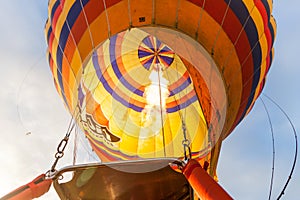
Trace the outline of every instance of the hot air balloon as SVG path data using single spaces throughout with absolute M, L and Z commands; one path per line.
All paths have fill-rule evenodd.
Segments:
M 276 29 L 275 21 L 272 15 L 272 1 L 240 0 L 231 1 L 216 0 L 212 1 L 198 0 L 158 0 L 49 0 L 48 17 L 45 27 L 45 33 L 48 46 L 48 59 L 56 88 L 66 107 L 78 124 L 101 161 L 105 163 L 138 160 L 173 158 L 185 159 L 189 157 L 204 167 L 205 172 L 217 180 L 216 169 L 222 142 L 250 111 L 261 92 L 274 55 L 273 46 Z
M 207 172 L 215 178 L 218 158 L 222 142 L 232 131 L 251 109 L 262 90 L 273 56 L 273 45 L 275 34 L 275 22 L 272 16 L 272 1 L 202 1 L 186 0 L 180 1 L 164 0 L 156 1 L 116 0 L 106 1 L 92 0 L 66 1 L 49 0 L 49 16 L 45 29 L 48 46 L 48 57 L 55 85 L 67 108 L 76 120 L 88 139 L 93 149 L 103 162 L 172 157 L 180 158 L 185 156 L 188 149 L 192 158 L 197 160 L 202 166 L 205 161 L 209 165 Z

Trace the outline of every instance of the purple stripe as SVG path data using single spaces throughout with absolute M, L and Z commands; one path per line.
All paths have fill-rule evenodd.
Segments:
M 140 49 L 138 51 L 138 57 L 141 58 L 152 55 L 153 57 L 153 52 L 150 52 Z
M 139 89 L 131 85 L 125 78 L 121 72 L 120 73 L 119 67 L 116 61 L 115 52 L 116 43 L 117 35 L 116 35 L 112 37 L 111 36 L 109 48 L 110 59 L 113 70 L 115 74 L 119 80 L 127 89 L 136 94 L 142 97 L 144 93 L 144 91 L 142 91 Z
M 144 38 L 142 42 L 153 51 L 154 49 L 154 47 L 151 41 L 149 36 L 145 38 L 145 40 Z
M 115 89 L 111 88 L 111 87 L 106 79 L 104 78 L 103 73 L 101 70 L 100 66 L 98 62 L 98 57 L 96 56 L 92 56 L 93 64 L 96 71 L 97 76 L 99 80 L 103 85 L 107 92 L 113 96 L 115 100 L 116 100 L 121 103 L 121 104 L 138 112 L 140 112 L 144 109 L 143 108 L 135 105 L 126 101 L 113 90 Z
M 172 113 L 177 111 L 181 109 L 183 109 L 187 107 L 196 101 L 198 101 L 198 99 L 196 95 L 193 96 L 193 97 L 189 99 L 185 102 L 176 106 L 175 106 L 171 108 L 167 108 L 167 113 Z
M 174 58 L 162 55 L 159 55 L 159 56 L 163 61 L 164 59 L 164 63 L 165 61 L 168 65 L 169 66 L 170 66 L 174 59 Z
M 188 87 L 191 83 L 191 80 L 189 76 L 188 79 L 185 80 L 184 83 L 183 83 L 171 91 L 170 92 L 170 96 L 173 96 L 178 93 L 182 91 Z

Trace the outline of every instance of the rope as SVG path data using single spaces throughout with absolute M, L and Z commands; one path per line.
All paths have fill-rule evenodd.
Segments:
M 195 30 L 197 30 L 195 34 L 195 38 L 198 42 L 198 37 L 199 33 L 200 25 L 202 18 L 204 10 L 206 0 L 204 0 L 202 6 L 200 13 L 199 20 L 198 19 L 197 29 Z
M 130 0 L 128 0 L 128 11 L 129 25 L 129 29 L 133 28 L 132 27 L 132 22 L 131 11 L 131 7 Z
M 269 112 L 265 104 L 265 103 L 261 97 L 260 99 L 261 101 L 267 114 L 268 120 L 270 127 L 271 134 L 272 140 L 272 170 L 270 184 L 269 195 L 268 199 L 270 200 L 271 198 L 273 185 L 274 177 L 275 161 L 275 149 L 274 134 L 273 127 Z
M 160 75 L 162 68 L 161 66 L 158 66 L 158 78 L 159 90 L 160 106 L 160 110 L 161 120 L 162 134 L 163 140 L 164 156 L 166 157 L 165 139 L 164 123 L 163 117 L 163 113 L 162 98 L 161 84 Z
M 263 94 L 266 98 L 276 106 L 284 115 L 289 122 L 290 125 L 292 129 L 295 141 L 295 150 L 293 163 L 288 177 L 286 182 L 278 197 L 277 196 L 277 200 L 278 200 L 283 196 L 288 185 L 290 181 L 294 171 L 296 165 L 298 149 L 297 133 L 295 127 L 287 113 L 282 109 L 282 107 L 271 98 L 268 96 L 264 94 Z
M 178 20 L 179 10 L 180 4 L 180 0 L 177 0 L 176 13 L 175 26 L 176 30 L 178 27 Z
M 88 21 L 87 16 L 85 12 L 84 7 L 82 1 L 83 0 L 80 0 L 81 9 L 82 9 L 84 17 L 86 23 L 90 38 L 91 42 L 91 44 L 94 52 L 95 48 L 93 38 L 90 28 Z
M 21 83 L 20 84 L 20 85 L 17 92 L 17 100 L 16 98 L 17 105 L 17 109 L 18 117 L 21 123 L 21 124 L 25 130 L 27 134 L 28 133 L 32 131 L 28 130 L 24 124 L 22 118 L 20 110 L 20 105 L 19 105 L 21 90 L 22 92 L 22 88 L 25 82 L 29 75 L 32 71 L 41 61 L 42 59 L 43 61 L 44 56 L 42 53 L 39 58 L 30 66 L 25 75 Z
M 76 163 L 77 157 L 77 150 L 78 136 L 78 126 L 76 126 L 75 131 L 74 143 L 73 154 L 73 165 L 77 164 Z
M 156 21 L 155 16 L 155 0 L 152 0 L 152 17 L 151 21 L 152 19 L 152 24 L 155 24 L 155 19 Z
M 75 106 L 72 113 L 71 112 L 71 117 L 66 134 L 65 136 L 60 143 L 57 148 L 57 153 L 55 154 L 55 158 L 56 158 L 50 170 L 50 172 L 54 172 L 55 170 L 55 168 L 59 159 L 63 157 L 64 153 L 63 152 L 68 142 L 70 135 L 72 131 L 76 125 L 75 119 L 79 116 L 80 113 L 77 113 L 75 116 L 76 108 L 79 104 L 79 100 L 77 98 Z M 72 33 L 72 31 L 66 18 L 66 24 L 69 30 L 70 34 L 70 35 L 74 43 L 75 45 L 76 43 L 76 42 Z M 89 26 L 85 12 L 83 6 L 82 1 L 80 0 L 80 2 L 84 15 L 87 26 Z M 92 35 L 89 28 L 89 32 L 92 45 L 93 49 L 93 53 L 95 49 L 92 37 Z M 70 64 L 68 59 L 66 59 L 70 69 L 72 69 L 71 64 Z M 58 44 L 58 48 L 63 52 L 63 50 L 60 45 L 61 44 Z M 81 63 L 83 63 L 83 61 L 80 53 L 79 55 Z M 76 158 L 73 157 L 73 163 L 76 162 Z M 75 78 L 76 76 L 73 71 L 74 70 L 71 70 L 74 76 Z M 77 78 L 76 81 L 76 83 L 79 87 L 80 83 L 77 82 Z M 75 149 L 77 146 L 75 147 L 75 143 L 74 145 L 74 152 L 76 151 Z M 58 40 L 57 38 L 54 33 L 54 36 L 57 41 Z M 76 48 L 79 53 L 79 50 L 77 46 L 76 44 Z M 70 88 L 70 86 L 66 81 L 67 86 Z M 62 73 L 58 68 L 59 73 L 62 74 Z M 92 80 L 94 79 L 96 75 L 95 74 Z M 62 5 L 62 4 L 60 4 L 60 5 L 63 10 Z M 85 101 L 87 102 L 90 100 L 88 99 Z M 65 56 L 64 52 L 63 55 L 64 56 Z M 76 154 L 73 156 L 77 156 Z M 92 82 L 91 80 L 90 85 Z M 72 95 L 74 96 L 73 92 Z M 62 147 L 60 146 L 65 145 Z
M 186 125 L 184 120 L 186 120 L 186 112 L 187 110 L 185 105 L 184 107 L 184 111 L 181 110 L 181 107 L 178 113 L 180 117 L 182 125 L 182 129 L 183 137 L 182 143 L 184 155 L 184 160 L 186 161 L 191 158 L 191 153 L 190 142 L 187 137 L 187 132 Z M 180 100 L 178 100 L 182 98 L 181 93 L 178 93 L 179 99 L 176 98 L 176 95 L 174 95 L 174 100 L 175 98 L 176 104 L 177 102 L 179 106 L 180 104 Z M 177 63 L 175 64 L 177 73 L 176 74 L 177 79 L 179 79 L 179 71 Z M 169 72 L 168 74 L 166 69 L 166 75 L 169 80 L 171 80 L 170 79 Z M 186 86 L 185 91 L 185 93 L 186 95 L 188 90 Z M 186 105 L 186 102 L 185 103 Z
M 211 54 L 213 57 L 214 53 L 214 49 L 216 45 L 218 39 L 221 31 L 223 27 L 224 22 L 228 12 L 231 2 L 231 0 L 230 0 L 227 5 L 226 9 L 221 22 L 220 27 L 217 32 L 213 45 L 211 50 Z
M 107 9 L 106 3 L 105 0 L 103 0 L 103 4 L 105 9 L 105 13 L 107 22 L 108 32 L 108 38 L 112 37 L 111 36 L 111 30 L 109 20 Z

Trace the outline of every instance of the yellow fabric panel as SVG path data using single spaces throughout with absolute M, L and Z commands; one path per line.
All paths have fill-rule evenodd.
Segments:
M 165 137 L 165 147 L 166 157 L 171 157 L 175 155 L 180 155 L 175 151 L 176 147 L 178 150 L 179 146 L 177 146 L 173 143 L 176 143 L 176 134 L 172 132 L 172 127 L 171 122 L 174 123 L 175 126 L 180 124 L 180 122 L 178 122 L 178 118 L 172 121 L 170 118 L 173 113 L 169 113 L 166 117 L 166 119 L 164 123 L 164 132 L 166 133 L 164 139 Z M 175 138 L 173 137 L 174 135 L 175 137 Z M 179 143 L 178 145 L 180 145 Z
M 264 25 L 263 20 L 261 16 L 259 11 L 255 5 L 256 4 L 252 1 L 246 0 L 243 1 L 244 4 L 247 8 L 251 17 L 253 20 L 256 26 L 257 31 L 259 38 L 264 32 Z
M 46 41 L 49 42 L 47 39 L 48 33 L 51 26 L 51 24 L 49 20 L 49 18 L 45 24 L 44 33 Z
M 264 34 L 259 38 L 259 42 L 261 47 L 262 59 L 260 69 L 260 76 L 259 83 L 265 78 L 266 68 L 267 68 L 266 61 L 267 57 L 268 57 L 270 52 L 268 51 L 269 47 L 268 46 L 268 42 L 265 34 Z M 257 88 L 256 89 L 256 90 L 260 88 L 259 87 Z
M 131 51 L 136 51 L 140 44 L 140 40 L 141 41 L 148 35 L 144 32 L 139 30 L 140 29 L 133 29 L 127 30 L 124 35 L 124 36 L 126 39 L 122 41 L 122 52 L 125 53 Z
M 64 88 L 64 92 L 69 106 L 73 106 L 71 105 L 73 104 L 72 101 L 74 97 L 75 97 L 73 93 L 74 92 L 70 86 L 69 80 L 65 79 L 68 78 L 72 75 L 74 79 L 74 75 L 71 73 L 70 72 L 66 73 L 68 70 L 71 70 L 71 66 L 69 69 L 66 69 L 66 66 L 69 66 L 65 58 L 65 55 L 63 55 L 63 61 L 65 62 L 63 70 L 65 70 L 64 73 L 63 72 L 58 70 L 56 63 L 56 59 L 57 51 L 55 50 L 60 50 L 60 48 L 56 46 L 58 46 L 57 38 L 55 37 L 53 38 L 52 47 L 52 51 L 51 49 L 52 54 L 51 54 L 54 61 L 53 64 L 53 75 L 57 84 L 58 85 L 59 85 L 57 72 L 58 73 L 62 73 L 65 75 L 62 77 Z M 60 87 L 60 89 L 60 94 L 62 91 Z M 76 87 L 76 84 L 73 86 Z M 69 108 L 72 109 L 71 107 Z M 76 93 L 76 90 L 75 91 Z
M 191 151 L 193 152 L 197 152 L 203 150 L 208 147 L 209 144 L 208 139 L 208 132 L 206 124 L 203 120 L 200 120 L 199 123 L 197 131 L 198 134 L 196 134 L 191 144 Z
M 165 131 L 169 133 L 168 135 L 170 136 L 166 137 L 166 141 L 168 153 L 172 153 L 174 155 L 178 155 L 176 156 L 182 155 L 183 150 L 182 145 L 183 135 L 181 123 L 180 113 L 176 112 L 172 113 L 168 113 L 168 118 L 166 119 L 165 126 L 166 126 Z M 169 155 L 171 154 L 167 154 L 167 156 Z
M 67 76 L 69 77 L 66 77 L 66 73 L 63 77 L 64 86 L 64 90 L 66 94 L 66 97 L 69 102 L 70 107 L 78 102 L 76 101 L 72 102 L 73 99 L 77 99 L 77 89 L 75 89 L 77 85 L 75 83 L 76 77 L 78 72 L 74 72 L 74 69 L 79 68 L 80 65 L 81 67 L 81 62 L 77 62 L 79 61 L 77 60 L 72 59 L 72 63 L 66 63 L 66 59 L 64 55 L 63 58 L 63 64 L 65 67 L 71 65 L 69 69 L 70 70 Z M 60 36 L 60 32 L 68 14 L 68 12 L 71 7 L 75 1 L 66 1 L 64 5 L 64 8 L 62 12 L 58 18 L 57 21 L 54 36 L 55 34 L 55 38 L 53 41 L 53 45 L 52 52 L 55 56 L 55 60 L 56 58 L 56 53 L 58 53 L 54 50 L 61 48 L 57 48 L 57 40 Z M 70 79 L 66 81 L 66 78 Z M 73 93 L 75 91 L 76 95 Z M 71 107 L 69 108 L 72 109 Z
M 72 59 L 70 65 L 72 66 L 72 70 L 75 75 L 75 77 L 77 81 L 78 84 L 80 81 L 83 68 L 82 69 L 82 64 L 80 55 L 77 49 L 78 48 L 76 48 L 72 57 Z
M 111 36 L 121 31 L 122 30 L 126 30 L 129 26 L 129 22 L 128 5 L 128 1 L 122 1 L 107 9 L 109 23 Z
M 259 11 L 255 6 L 254 2 L 250 1 L 244 1 L 245 4 L 249 11 L 251 11 L 250 15 L 253 20 L 255 23 L 258 33 L 259 41 L 258 41 L 261 47 L 261 52 L 262 62 L 264 62 L 264 61 L 268 55 L 268 44 L 265 33 L 265 29 L 263 20 Z M 266 66 L 265 64 L 260 66 L 260 78 L 259 82 L 261 82 L 264 77 L 263 75 L 265 74 Z M 246 81 L 248 81 L 247 79 Z
M 64 51 L 65 52 L 63 58 L 63 65 L 68 66 L 70 70 L 74 77 L 77 77 L 78 75 L 79 70 L 81 67 L 82 64 L 81 57 L 78 63 L 74 63 L 76 66 L 71 65 L 73 59 L 74 53 L 75 55 L 77 51 L 78 52 L 77 44 L 75 44 L 75 42 L 72 36 L 69 36 L 68 41 L 67 39 L 66 45 Z
M 273 0 L 267 0 L 270 11 L 271 14 L 273 11 Z
M 193 140 L 192 138 L 190 147 L 192 152 L 204 151 L 203 150 L 208 147 L 205 145 L 209 144 L 207 143 L 208 133 L 206 125 L 203 121 L 198 121 L 198 125 L 194 128 L 196 128 L 195 130 L 197 134 L 193 135 Z M 188 120 L 191 121 L 193 120 Z
M 138 137 L 134 137 L 127 134 L 122 134 L 122 138 L 120 143 L 119 145 L 120 151 L 128 155 L 136 155 L 136 153 L 139 154 L 138 151 L 138 145 L 140 142 Z
M 172 71 L 174 74 L 174 79 L 176 79 L 179 73 L 179 75 L 182 75 L 188 70 L 183 67 L 184 65 L 181 60 L 179 56 L 175 55 L 174 57 L 174 60 L 173 63 L 169 66 L 170 67 L 166 69 L 167 71 L 167 73 L 169 73 L 168 71 L 169 71 L 173 70 Z
M 60 72 L 65 75 L 62 76 L 62 77 L 64 93 L 67 101 L 67 106 L 68 104 L 70 108 L 72 111 L 72 106 L 71 108 L 72 103 L 72 99 L 73 95 L 72 92 L 74 91 L 70 91 L 70 87 L 66 76 L 69 76 L 64 72 Z
M 261 73 L 260 79 L 258 83 L 258 85 L 255 91 L 254 99 L 257 99 L 261 91 L 261 85 L 265 78 L 266 78 L 264 74 Z M 261 65 L 261 72 L 262 70 L 265 74 L 266 72 L 266 59 L 264 59 Z M 248 114 L 251 110 L 255 102 L 256 101 L 252 101 L 251 105 L 246 112 Z
M 57 50 L 59 50 L 58 46 L 58 42 L 56 37 L 54 36 L 52 43 L 52 49 L 49 49 L 49 50 L 51 53 L 52 58 L 54 62 L 53 61 L 53 65 L 55 62 L 55 66 L 57 64 L 56 62 L 57 56 L 56 58 L 57 52 Z M 54 77 L 57 78 L 57 76 Z
M 73 94 L 74 91 L 71 89 L 75 86 L 70 84 L 73 83 L 69 81 L 73 78 L 74 80 L 74 73 L 73 75 L 71 67 L 66 59 L 65 54 L 63 57 L 62 80 L 63 79 L 64 90 L 66 98 L 67 99 L 70 110 L 73 110 L 74 107 L 72 106 L 73 104 L 73 99 L 76 104 L 77 100 L 76 95 Z M 76 90 L 75 91 L 76 93 Z
M 66 20 L 66 18 L 69 13 L 70 8 L 71 8 L 75 1 L 76 0 L 71 0 L 73 1 L 65 1 L 64 7 L 60 15 L 57 20 L 56 26 L 54 31 L 55 31 L 54 33 L 56 38 L 59 38 L 61 33 L 62 28 Z
M 187 138 L 192 142 L 198 143 L 198 141 L 201 145 L 204 139 L 207 135 L 206 133 L 207 127 L 202 111 L 200 107 L 199 102 L 195 102 L 185 110 L 185 112 L 183 115 L 184 119 L 187 119 L 185 120 L 187 131 Z M 196 134 L 200 134 L 200 138 L 202 139 L 195 141 L 194 139 L 196 135 Z M 192 120 L 189 119 L 194 119 Z M 199 128 L 200 126 L 200 130 Z
M 56 83 L 59 87 L 58 86 L 59 90 L 60 96 L 62 96 L 62 91 L 59 85 L 58 74 L 58 73 L 62 73 L 57 71 L 59 70 L 58 69 L 56 61 L 56 56 L 57 54 L 56 50 L 58 49 L 57 46 L 58 45 L 57 42 L 56 38 L 54 37 L 52 44 L 52 51 L 51 49 L 52 54 L 51 54 L 53 61 L 53 76 Z
M 72 104 L 70 104 L 72 107 L 73 108 L 72 111 L 76 108 L 78 101 L 78 94 L 77 89 L 79 84 L 77 82 L 76 84 L 76 79 L 73 74 L 74 73 L 70 73 L 69 75 L 69 79 L 68 82 L 70 87 L 69 88 L 69 89 L 72 93 L 72 99 L 71 97 Z
M 137 147 L 137 148 L 136 152 L 138 156 L 149 158 L 157 157 L 156 150 L 157 149 L 156 142 L 156 136 L 151 137 L 146 139 L 139 139 L 139 140 L 136 145 Z
M 261 54 L 262 62 L 260 68 L 260 78 L 258 83 L 258 87 L 256 88 L 254 96 L 254 100 L 257 99 L 260 91 L 261 90 L 260 85 L 263 80 L 264 80 L 266 71 L 266 59 L 269 54 L 268 49 L 269 51 L 268 42 L 266 36 L 264 24 L 263 20 L 259 11 L 255 6 L 254 2 L 250 1 L 244 1 L 244 2 L 248 9 L 249 10 L 251 11 L 250 15 L 251 17 L 254 21 L 258 32 L 259 42 L 261 49 Z M 248 108 L 247 113 L 249 113 L 251 109 L 254 104 L 254 101 L 253 101 L 250 107 Z M 258 72 L 253 72 L 256 73 Z
M 50 18 L 51 16 L 50 17 L 53 7 L 57 0 L 49 0 L 48 3 L 48 20 L 52 19 Z M 51 24 L 50 20 L 49 23 Z
M 162 133 L 160 131 L 160 135 L 159 133 L 155 138 L 155 157 L 166 157 L 165 152 L 164 145 L 164 141 Z
M 101 104 L 101 108 L 103 112 L 107 119 L 109 115 L 110 117 L 112 113 L 112 108 L 111 106 L 112 102 L 112 98 L 110 94 L 107 92 L 106 91 L 101 83 L 97 81 L 96 87 L 97 85 L 97 87 L 92 90 L 94 92 L 93 95 L 96 101 L 100 104 Z M 93 81 L 95 81 L 96 77 L 95 77 Z M 102 103 L 105 103 L 105 105 L 103 104 L 102 106 Z
M 153 1 L 145 0 L 130 0 L 130 13 L 133 27 L 137 26 L 141 26 L 148 25 L 152 23 L 152 15 Z M 140 20 L 141 17 L 144 17 L 145 21 Z
M 159 25 L 167 26 L 171 27 L 175 27 L 176 23 L 176 14 L 178 6 L 178 1 L 162 0 L 155 0 L 155 23 Z

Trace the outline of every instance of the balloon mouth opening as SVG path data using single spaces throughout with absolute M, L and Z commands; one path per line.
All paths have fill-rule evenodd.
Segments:
M 179 45 L 172 42 L 175 38 L 167 38 L 164 34 L 160 35 L 158 31 L 153 34 L 152 29 L 132 29 L 116 34 L 97 48 L 85 66 L 80 85 L 80 100 L 79 111 L 81 116 L 80 120 L 84 125 L 85 133 L 94 150 L 103 162 L 160 158 L 183 158 L 185 154 L 185 148 L 182 141 L 189 141 L 192 157 L 203 160 L 209 153 L 219 138 L 227 111 L 223 109 L 226 104 L 226 94 L 222 79 L 213 60 L 202 47 L 184 36 L 172 33 L 177 37 L 183 38 Z M 195 53 L 192 57 L 185 54 L 181 45 Z M 221 95 L 223 102 L 216 101 Z M 169 31 L 173 31 L 166 28 L 167 36 Z M 207 79 L 207 72 L 211 77 Z M 163 32 L 163 28 L 158 29 Z M 203 49 L 198 51 L 198 47 Z

